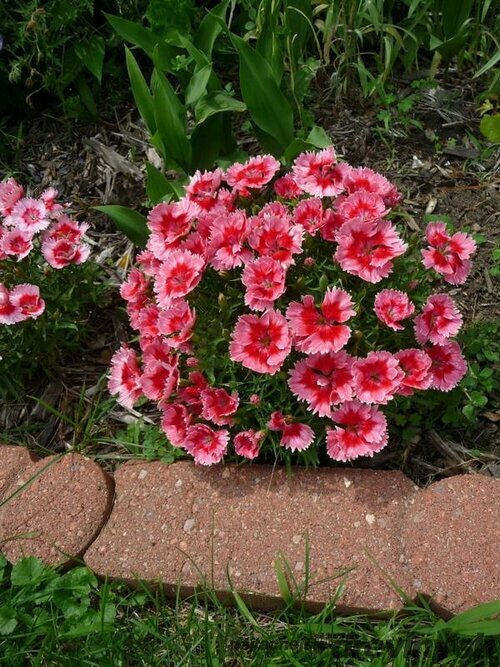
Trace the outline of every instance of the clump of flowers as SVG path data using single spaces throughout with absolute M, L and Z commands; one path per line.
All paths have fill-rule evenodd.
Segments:
M 249 460 L 273 446 L 305 455 L 325 443 L 327 454 L 337 462 L 378 453 L 389 441 L 384 405 L 430 388 L 446 392 L 456 386 L 467 370 L 458 343 L 453 340 L 463 321 L 450 295 L 430 293 L 437 274 L 452 285 L 465 281 L 476 244 L 468 234 L 449 232 L 443 222 L 431 223 L 426 230 L 427 247 L 419 251 L 416 234 L 406 241 L 394 223 L 394 208 L 401 198 L 395 186 L 379 173 L 338 161 L 333 148 L 299 155 L 287 174 L 272 156 L 260 156 L 222 170 L 194 174 L 180 201 L 156 204 L 149 215 L 150 240 L 121 288 L 132 328 L 137 332 L 138 350 L 123 344 L 112 360 L 109 388 L 123 406 L 131 407 L 143 396 L 155 402 L 161 414 L 161 427 L 172 444 L 191 454 L 196 462 L 205 466 L 221 461 L 229 449 Z
M 89 255 L 89 247 L 82 239 L 88 228 L 87 223 L 79 224 L 69 216 L 69 205 L 57 203 L 58 192 L 53 188 L 46 189 L 39 198 L 27 197 L 22 186 L 11 178 L 0 183 L 0 324 L 7 325 L 17 324 L 28 319 L 37 319 L 44 312 L 45 303 L 41 295 L 39 286 L 23 280 L 27 276 L 31 277 L 35 265 L 40 274 L 44 269 L 41 258 L 54 269 L 62 269 L 72 264 L 80 264 L 86 261 Z M 31 271 L 24 265 L 30 264 Z

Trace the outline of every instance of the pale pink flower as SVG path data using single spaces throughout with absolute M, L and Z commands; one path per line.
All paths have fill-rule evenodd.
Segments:
M 245 268 L 242 275 L 242 282 L 246 289 L 244 300 L 246 305 L 253 310 L 262 311 L 273 307 L 274 301 L 284 294 L 286 288 L 285 283 L 286 271 L 279 262 L 271 257 L 263 256 L 254 261 L 249 263 Z
M 64 239 L 45 240 L 42 244 L 42 254 L 49 265 L 56 269 L 61 269 L 71 264 L 79 264 L 83 263 L 87 260 L 90 253 L 90 248 L 85 244 L 74 244 Z
M 242 431 L 236 434 L 234 438 L 234 445 L 236 454 L 250 460 L 255 459 L 259 454 L 261 441 L 264 435 L 264 431 L 256 431 L 253 429 L 247 429 L 249 430 Z
M 456 335 L 462 326 L 462 317 L 453 299 L 446 294 L 434 294 L 428 298 L 421 314 L 415 318 L 415 336 L 418 342 L 422 345 L 429 341 L 434 344 L 440 344 L 445 343 L 447 339 Z
M 404 329 L 400 322 L 413 314 L 415 307 L 406 293 L 400 291 L 389 289 L 383 289 L 375 296 L 374 309 L 378 319 L 394 331 L 398 331 Z
M 19 306 L 14 305 L 11 300 L 9 290 L 0 282 L 0 324 L 11 325 L 22 321 L 26 319 L 26 317 Z
M 358 359 L 353 363 L 352 367 L 355 383 L 357 398 L 364 403 L 374 403 L 385 404 L 392 400 L 404 376 L 403 372 L 399 366 L 398 360 L 390 353 L 386 351 L 377 351 L 368 353 L 367 357 L 363 359 Z
M 12 177 L 10 179 L 0 182 L 0 214 L 7 216 L 9 215 L 14 207 L 24 196 L 24 188 L 16 182 Z
M 235 391 L 230 394 L 223 388 L 208 387 L 200 392 L 200 396 L 202 405 L 202 416 L 205 420 L 210 421 L 220 426 L 227 425 L 232 423 L 232 416 L 237 411 L 239 404 L 238 392 Z
M 113 395 L 117 395 L 117 401 L 126 408 L 132 408 L 135 402 L 142 396 L 141 377 L 141 372 L 139 367 L 136 353 L 127 346 L 123 344 L 120 348 L 113 356 L 111 360 L 111 369 L 108 384 L 109 391 Z
M 196 463 L 207 466 L 220 462 L 227 451 L 227 447 L 229 439 L 229 434 L 227 430 L 215 430 L 204 424 L 196 424 L 187 427 L 183 445 L 184 449 L 193 456 Z
M 199 255 L 195 255 L 187 251 L 173 250 L 167 257 L 160 267 L 154 285 L 154 290 L 157 296 L 159 306 L 163 308 L 168 308 L 175 300 L 185 296 L 193 290 L 201 280 L 205 262 Z
M 45 206 L 47 212 L 52 219 L 57 219 L 61 214 L 64 208 L 61 204 L 57 204 L 56 200 L 59 194 L 57 189 L 50 187 L 41 194 L 40 198 L 43 202 Z
M 10 300 L 13 306 L 20 309 L 23 316 L 27 318 L 37 319 L 44 311 L 45 307 L 45 302 L 40 296 L 40 292 L 39 287 L 31 284 L 19 284 L 10 291 Z
M 79 243 L 90 226 L 86 223 L 78 223 L 65 215 L 61 215 L 55 223 L 51 224 L 49 228 L 44 232 L 43 241 L 61 239 L 63 239 L 73 244 Z
M 352 357 L 343 351 L 334 353 L 322 354 L 315 354 L 297 362 L 289 372 L 288 384 L 293 394 L 307 403 L 312 412 L 322 416 L 330 415 L 332 406 L 341 402 L 352 399 L 354 395 L 352 367 Z
M 159 405 L 163 414 L 161 421 L 161 427 L 171 444 L 176 447 L 182 447 L 186 436 L 186 431 L 191 422 L 192 417 L 185 406 L 179 403 L 169 403 L 162 401 Z
M 304 152 L 295 159 L 293 167 L 293 177 L 298 186 L 305 192 L 311 195 L 320 197 L 331 196 L 336 196 L 344 190 L 344 182 L 345 166 L 337 164 L 336 156 L 333 146 L 318 152 Z
M 357 401 L 348 401 L 332 412 L 332 419 L 340 425 L 332 429 L 328 427 L 326 437 L 328 456 L 337 461 L 349 461 L 361 456 L 370 456 L 384 448 L 388 441 L 387 424 L 385 416 L 374 406 L 363 405 Z
M 270 155 L 251 157 L 247 162 L 243 164 L 235 163 L 226 170 L 225 179 L 236 191 L 246 194 L 249 188 L 253 189 L 262 187 L 268 183 L 280 168 L 280 164 L 275 158 Z
M 446 392 L 454 388 L 466 374 L 467 368 L 467 364 L 461 352 L 459 344 L 454 341 L 448 341 L 445 343 L 428 347 L 425 351 L 431 359 L 432 363 L 431 367 L 429 371 L 432 379 L 431 387 Z
M 7 255 L 16 256 L 18 262 L 23 259 L 30 253 L 33 248 L 32 234 L 31 233 L 15 228 L 5 232 L 1 240 L 2 250 Z
M 422 250 L 423 265 L 428 269 L 432 268 L 438 273 L 442 275 L 445 281 L 454 285 L 462 284 L 469 274 L 472 265 L 469 258 L 476 250 L 476 243 L 467 233 L 457 232 L 451 236 L 447 233 L 445 222 L 429 223 L 426 229 L 426 237 L 429 243 L 429 248 Z
M 364 192 L 380 195 L 387 207 L 392 208 L 401 199 L 401 195 L 390 181 L 380 174 L 368 168 L 364 167 L 355 168 L 349 167 L 346 173 L 344 181 L 346 189 L 349 193 Z
M 354 304 L 350 296 L 346 291 L 335 288 L 328 288 L 320 305 L 316 306 L 313 297 L 309 295 L 303 296 L 301 302 L 291 302 L 287 309 L 286 314 L 293 337 L 294 346 L 299 350 L 308 354 L 336 352 L 345 346 L 350 337 L 351 331 L 349 327 L 340 323 L 345 322 L 356 314 L 353 308 Z
M 47 215 L 46 207 L 43 201 L 31 198 L 23 198 L 16 203 L 11 212 L 4 220 L 5 226 L 13 226 L 20 230 L 34 234 L 48 227 L 50 223 L 50 219 Z
M 231 336 L 231 341 L 229 349 L 230 358 L 241 363 L 245 367 L 259 373 L 266 373 L 273 375 L 280 369 L 291 349 L 291 342 L 286 320 L 280 312 L 270 309 L 261 316 L 253 315 L 243 315 L 239 317 Z

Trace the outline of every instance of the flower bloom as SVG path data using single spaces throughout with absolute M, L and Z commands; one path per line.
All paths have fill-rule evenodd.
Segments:
M 250 260 L 253 256 L 251 250 L 245 246 L 249 232 L 249 224 L 245 213 L 240 210 L 222 215 L 214 221 L 210 231 L 210 242 L 209 249 L 212 266 L 217 270 L 231 269 L 244 263 Z
M 141 386 L 144 394 L 149 398 L 156 401 L 168 399 L 176 389 L 178 385 L 180 376 L 178 366 L 178 361 L 176 356 L 172 354 L 162 355 L 160 359 L 154 359 L 146 361 L 147 355 L 147 351 L 153 346 L 149 346 L 145 351 L 145 357 L 144 370 L 141 379 Z
M 89 227 L 88 223 L 82 223 L 80 224 L 65 215 L 61 215 L 56 222 L 51 225 L 44 233 L 43 238 L 44 241 L 60 239 L 63 239 L 73 244 L 79 243 Z
M 303 229 L 298 225 L 290 225 L 287 219 L 283 216 L 269 215 L 262 218 L 261 224 L 250 235 L 248 240 L 251 247 L 261 256 L 268 256 L 281 263 L 284 268 L 288 267 L 294 263 L 293 255 L 302 252 Z
M 311 294 L 304 296 L 300 302 L 291 302 L 287 309 L 286 314 L 293 336 L 294 346 L 299 350 L 308 354 L 334 352 L 339 351 L 348 341 L 351 331 L 349 327 L 340 323 L 345 322 L 356 314 L 353 308 L 354 305 L 350 296 L 346 291 L 334 288 L 328 288 L 323 300 L 318 309 Z
M 149 285 L 149 281 L 144 273 L 135 267 L 130 272 L 126 280 L 120 287 L 120 295 L 125 301 L 135 303 L 142 303 L 146 296 Z
M 288 199 L 293 199 L 299 197 L 302 192 L 298 185 L 296 183 L 292 176 L 286 175 L 276 180 L 274 184 L 274 190 L 276 194 L 280 197 Z
M 141 379 L 141 372 L 138 363 L 136 353 L 126 345 L 122 345 L 118 351 L 113 355 L 111 362 L 111 370 L 108 385 L 109 390 L 112 395 L 117 395 L 118 402 L 125 407 L 132 408 L 134 404 L 142 394 Z
M 40 296 L 40 292 L 39 287 L 31 284 L 19 284 L 10 291 L 10 299 L 11 303 L 15 308 L 19 308 L 24 318 L 31 318 L 36 319 L 44 312 L 45 306 L 45 302 Z
M 148 225 L 152 232 L 151 236 L 153 239 L 149 244 L 152 250 L 159 259 L 164 259 L 164 254 L 165 250 L 179 239 L 187 235 L 190 231 L 195 212 L 194 207 L 188 199 L 183 199 L 179 201 L 171 203 L 159 203 L 151 210 L 148 216 Z
M 297 422 L 290 417 L 284 415 L 279 411 L 275 411 L 271 416 L 267 424 L 268 428 L 273 431 L 281 431 L 282 435 L 280 441 L 280 445 L 291 451 L 302 451 L 308 448 L 314 440 L 314 432 L 311 427 L 305 424 Z
M 207 466 L 220 462 L 227 450 L 227 446 L 229 439 L 229 434 L 227 430 L 215 430 L 204 424 L 195 424 L 187 427 L 185 436 L 182 447 L 193 456 L 196 463 Z
M 413 314 L 415 307 L 406 293 L 400 291 L 389 289 L 383 289 L 376 295 L 374 305 L 374 310 L 379 320 L 395 331 L 403 330 L 405 328 L 399 323 L 404 319 L 408 318 Z
M 438 273 L 442 275 L 445 281 L 454 285 L 461 285 L 469 275 L 472 264 L 469 258 L 476 250 L 476 243 L 467 233 L 457 232 L 451 236 L 447 233 L 445 222 L 429 223 L 426 229 L 426 237 L 429 243 L 429 247 L 421 251 L 423 265 L 428 269 L 432 268 Z
M 233 423 L 231 417 L 237 411 L 239 404 L 238 392 L 233 392 L 230 395 L 225 389 L 221 388 L 208 387 L 201 391 L 200 395 L 202 406 L 202 417 L 207 420 L 219 425 L 225 425 Z
M 259 454 L 260 448 L 260 444 L 264 434 L 263 431 L 256 431 L 253 429 L 247 429 L 249 430 L 242 431 L 236 434 L 233 441 L 236 454 L 250 460 L 255 459 Z
M 376 194 L 360 191 L 338 199 L 336 203 L 337 214 L 346 221 L 355 219 L 368 221 L 369 220 L 375 220 L 384 217 L 388 211 L 382 198 Z
M 365 359 L 357 359 L 353 364 L 352 368 L 355 382 L 357 398 L 364 403 L 374 403 L 385 404 L 392 399 L 404 376 L 398 361 L 391 353 L 384 351 L 370 352 Z
M 24 197 L 24 191 L 21 185 L 20 185 L 12 178 L 0 182 L 0 213 L 5 216 L 8 216 L 18 201 Z
M 18 261 L 22 260 L 30 253 L 33 248 L 32 234 L 15 228 L 5 233 L 1 240 L 2 251 L 7 255 L 15 256 Z
M 85 244 L 75 244 L 63 239 L 50 239 L 42 242 L 42 254 L 49 265 L 56 269 L 61 269 L 71 264 L 79 264 L 83 263 L 87 260 L 90 253 L 90 248 Z
M 344 181 L 347 192 L 351 193 L 360 192 L 372 193 L 380 196 L 383 200 L 386 206 L 392 208 L 400 200 L 401 196 L 393 184 L 380 174 L 368 168 L 363 167 L 357 168 L 348 167 Z
M 345 168 L 341 165 L 337 165 L 336 156 L 333 146 L 315 153 L 311 152 L 304 152 L 295 159 L 293 167 L 293 177 L 298 186 L 305 192 L 311 195 L 319 197 L 332 196 L 336 196 L 342 192 L 344 188 L 344 178 Z
M 382 449 L 387 444 L 388 438 L 386 418 L 377 407 L 364 405 L 356 401 L 348 401 L 332 412 L 332 420 L 341 425 L 334 428 L 328 428 L 326 438 L 328 456 L 337 461 L 349 461 L 361 456 L 371 456 Z
M 186 188 L 186 193 L 189 200 L 198 207 L 198 212 L 205 210 L 209 210 L 216 204 L 217 200 L 216 193 L 221 184 L 223 172 L 220 168 L 215 170 L 202 172 L 196 171 Z
M 50 223 L 47 213 L 45 205 L 43 201 L 31 198 L 23 198 L 16 203 L 8 216 L 4 219 L 4 224 L 8 226 L 13 226 L 22 231 L 34 234 L 48 227 Z
M 312 412 L 322 416 L 329 416 L 333 405 L 352 399 L 354 394 L 353 388 L 352 357 L 343 351 L 334 353 L 322 354 L 315 354 L 297 362 L 289 372 L 288 384 L 293 394 L 307 403 Z
M 154 285 L 154 290 L 157 296 L 159 306 L 163 308 L 167 308 L 177 299 L 185 296 L 195 288 L 201 279 L 205 262 L 200 256 L 194 255 L 188 251 L 174 250 L 167 257 L 160 267 Z
M 325 219 L 323 213 L 323 208 L 321 199 L 317 198 L 310 198 L 299 202 L 294 212 L 294 222 L 302 227 L 309 234 L 314 235 L 325 223 Z
M 266 373 L 273 375 L 280 369 L 291 349 L 291 342 L 286 320 L 280 312 L 270 309 L 261 316 L 253 315 L 243 315 L 239 317 L 231 337 L 231 342 L 229 348 L 229 352 L 231 360 L 241 362 L 244 367 L 259 373 Z
M 415 318 L 415 336 L 418 342 L 422 345 L 429 341 L 434 344 L 441 344 L 446 342 L 448 338 L 456 335 L 460 329 L 462 324 L 462 317 L 453 299 L 446 294 L 436 294 L 429 297 L 420 315 Z
M 161 421 L 161 427 L 171 444 L 176 447 L 182 446 L 186 436 L 186 431 L 191 422 L 191 416 L 186 406 L 179 403 L 168 403 L 161 401 L 160 405 L 163 415 Z
M 454 341 L 448 341 L 443 344 L 439 344 L 426 348 L 426 352 L 431 359 L 432 364 L 429 371 L 432 381 L 430 387 L 446 392 L 454 388 L 464 376 L 467 370 L 467 364 L 461 352 L 459 344 Z
M 246 194 L 249 188 L 260 188 L 267 184 L 273 177 L 280 167 L 280 163 L 275 158 L 270 155 L 251 157 L 246 163 L 242 164 L 237 163 L 228 168 L 225 175 L 225 179 L 235 190 Z
M 391 223 L 385 220 L 371 221 L 352 220 L 347 222 L 341 227 L 336 236 L 338 247 L 334 257 L 344 270 L 371 283 L 376 283 L 389 275 L 392 269 L 392 260 L 405 252 L 407 245 L 403 243 Z
M 242 283 L 246 286 L 245 300 L 245 304 L 253 310 L 262 311 L 273 307 L 274 301 L 284 293 L 286 288 L 285 283 L 285 270 L 279 262 L 271 257 L 263 256 L 248 264 L 245 268 L 242 275 Z
M 422 350 L 414 348 L 409 348 L 395 352 L 394 357 L 399 361 L 399 366 L 404 375 L 397 390 L 397 394 L 408 396 L 412 395 L 414 389 L 424 390 L 429 388 L 432 382 L 432 378 L 429 372 L 432 362 L 428 354 Z
M 13 304 L 11 300 L 11 296 L 8 289 L 4 285 L 0 283 L 0 324 L 4 324 L 9 325 L 17 323 L 26 319 L 22 312 L 20 307 Z
M 166 338 L 170 347 L 174 348 L 178 348 L 184 343 L 191 338 L 196 318 L 195 311 L 191 309 L 188 303 L 184 299 L 180 299 L 171 305 L 168 309 L 159 311 L 157 327 L 160 334 Z

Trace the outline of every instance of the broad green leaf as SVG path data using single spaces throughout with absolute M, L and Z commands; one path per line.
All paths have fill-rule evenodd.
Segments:
M 95 118 L 97 117 L 98 113 L 94 97 L 85 77 L 81 71 L 75 79 L 74 83 L 76 87 L 80 97 L 90 114 Z
M 153 98 L 148 85 L 144 78 L 135 58 L 129 49 L 125 46 L 126 61 L 127 69 L 135 102 L 139 112 L 151 134 L 155 133 L 157 129 L 154 114 Z
M 260 53 L 269 66 L 277 85 L 280 86 L 284 69 L 284 62 L 283 53 L 281 48 L 280 29 L 281 31 L 280 18 L 281 0 L 269 0 L 260 4 L 257 16 L 257 29 L 258 37 L 255 48 L 258 53 Z
M 332 140 L 321 126 L 315 125 L 311 130 L 306 140 L 308 143 L 317 148 L 322 149 L 326 148 L 332 145 Z
M 475 0 L 441 0 L 442 21 L 443 31 L 445 41 L 451 40 L 459 34 L 462 30 L 463 25 L 470 17 Z
M 210 60 L 212 57 L 212 53 L 215 42 L 222 29 L 219 20 L 225 21 L 226 12 L 229 4 L 229 0 L 224 0 L 207 14 L 201 23 L 194 38 L 194 45 L 206 55 Z
M 14 608 L 8 605 L 4 605 L 0 607 L 0 635 L 4 636 L 12 633 L 16 627 L 18 622 L 16 619 L 16 612 Z
M 210 76 L 212 72 L 212 65 L 206 65 L 200 69 L 195 71 L 186 89 L 185 96 L 185 104 L 190 106 L 195 104 L 205 93 Z
M 75 44 L 75 52 L 82 63 L 95 77 L 100 83 L 102 78 L 102 73 L 105 50 L 105 41 L 100 35 L 93 35 L 89 41 L 85 44 L 79 43 Z
M 145 216 L 133 210 L 123 206 L 115 205 L 94 206 L 93 208 L 102 212 L 109 216 L 114 222 L 117 228 L 122 232 L 136 245 L 140 247 L 145 247 L 148 236 L 148 230 Z
M 294 132 L 294 124 L 292 107 L 277 85 L 270 67 L 264 58 L 247 44 L 244 40 L 229 32 L 230 39 L 239 54 L 240 70 L 240 84 L 243 100 L 246 104 L 251 117 L 256 126 L 272 137 L 279 145 L 282 153 L 292 140 Z
M 11 582 L 13 586 L 25 586 L 32 585 L 40 581 L 46 571 L 46 567 L 43 562 L 36 558 L 31 556 L 17 561 L 12 568 L 11 577 Z
M 134 22 L 103 12 L 105 17 L 117 34 L 127 41 L 141 48 L 152 58 L 154 49 L 160 39 L 151 29 L 142 26 Z
M 197 125 L 191 137 L 191 142 L 193 153 L 193 169 L 205 170 L 213 167 L 216 159 L 221 152 L 221 148 L 224 141 L 224 127 L 222 114 L 210 116 L 205 122 Z
M 165 156 L 171 159 L 188 174 L 191 167 L 191 146 L 186 131 L 185 112 L 168 80 L 160 73 L 155 71 L 153 79 L 153 89 L 154 111 L 156 124 L 165 152 Z
M 212 115 L 227 111 L 240 112 L 246 111 L 247 107 L 244 103 L 228 94 L 223 92 L 217 92 L 217 93 L 204 96 L 198 102 L 195 107 L 195 116 L 197 124 L 198 125 L 202 123 Z
M 490 142 L 495 143 L 500 143 L 500 114 L 497 114 L 491 115 L 486 115 L 481 119 L 480 126 L 480 131 Z
M 153 205 L 166 200 L 167 196 L 170 198 L 175 194 L 173 189 L 169 182 L 162 172 L 153 165 L 148 162 L 146 163 L 147 179 L 146 192 Z

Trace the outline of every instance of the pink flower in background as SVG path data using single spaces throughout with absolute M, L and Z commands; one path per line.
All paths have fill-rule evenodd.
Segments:
M 454 341 L 448 341 L 443 344 L 439 344 L 426 348 L 427 355 L 431 358 L 432 364 L 429 371 L 432 381 L 430 387 L 446 392 L 454 388 L 464 376 L 467 370 L 467 364 L 461 352 L 459 344 Z
M 185 405 L 178 403 L 174 403 L 160 402 L 159 406 L 162 411 L 161 427 L 171 444 L 176 447 L 182 446 L 186 436 L 186 431 L 191 422 L 192 417 Z
M 271 416 L 267 424 L 268 428 L 273 431 L 281 431 L 282 433 L 280 441 L 280 445 L 291 451 L 302 451 L 308 448 L 312 443 L 314 439 L 314 432 L 310 426 L 296 421 L 290 417 L 286 417 L 279 411 L 275 411 Z
M 209 249 L 211 258 L 210 262 L 216 270 L 231 269 L 252 260 L 253 254 L 249 248 L 245 246 L 248 236 L 250 230 L 247 218 L 244 212 L 238 210 L 232 213 L 228 213 L 217 218 L 213 223 L 211 229 Z
M 352 357 L 345 352 L 341 351 L 336 353 L 320 354 L 315 354 L 297 362 L 289 372 L 288 384 L 293 394 L 298 398 L 305 401 L 313 413 L 323 416 L 329 416 L 332 406 L 353 398 L 354 392 L 353 388 Z
M 76 244 L 80 242 L 90 226 L 86 223 L 78 223 L 65 215 L 61 215 L 55 223 L 51 224 L 49 228 L 44 232 L 43 241 L 54 240 L 64 240 L 74 244 Z
M 277 195 L 283 198 L 292 199 L 299 197 L 302 191 L 296 183 L 292 176 L 286 175 L 276 180 L 274 184 L 274 190 Z
M 11 303 L 14 307 L 19 308 L 24 318 L 29 318 L 36 319 L 44 312 L 45 306 L 45 302 L 40 296 L 40 292 L 39 287 L 31 284 L 19 284 L 10 291 L 10 299 Z
M 368 353 L 367 358 L 355 360 L 352 367 L 354 378 L 357 398 L 364 403 L 374 403 L 385 404 L 392 399 L 404 376 L 397 359 L 391 353 L 384 351 L 376 351 Z
M 250 189 L 260 188 L 267 184 L 274 176 L 280 167 L 280 163 L 270 155 L 251 157 L 246 163 L 242 164 L 237 163 L 228 168 L 225 175 L 225 179 L 230 186 L 235 190 L 244 194 Z
M 113 356 L 111 363 L 111 370 L 108 384 L 108 388 L 111 394 L 117 396 L 117 401 L 126 408 L 132 408 L 134 404 L 143 394 L 141 383 L 141 372 L 139 367 L 136 352 L 123 344 L 120 348 Z
M 379 195 L 383 200 L 386 206 L 391 208 L 397 204 L 401 197 L 395 186 L 382 175 L 377 173 L 370 169 L 365 167 L 353 168 L 352 167 L 347 170 L 345 177 L 345 185 L 346 189 L 350 194 L 358 192 L 365 192 Z
M 159 333 L 166 338 L 169 346 L 173 348 L 178 348 L 184 343 L 191 338 L 196 318 L 195 311 L 191 309 L 188 303 L 184 299 L 180 299 L 171 305 L 168 309 L 159 311 L 157 324 Z
M 338 246 L 335 257 L 342 269 L 371 283 L 377 283 L 390 274 L 393 266 L 392 260 L 406 252 L 407 246 L 400 238 L 391 223 L 386 220 L 370 221 L 364 221 L 352 220 L 344 224 L 336 235 Z
M 0 213 L 4 216 L 8 216 L 18 201 L 24 197 L 24 188 L 16 182 L 15 179 L 11 178 L 0 182 Z
M 294 346 L 299 350 L 308 354 L 336 352 L 345 346 L 350 337 L 351 331 L 347 325 L 338 324 L 345 322 L 356 314 L 353 308 L 354 304 L 349 294 L 344 290 L 333 288 L 328 288 L 322 302 L 319 307 L 315 304 L 312 296 L 308 295 L 302 297 L 301 303 L 291 302 L 287 309 L 286 314 L 293 337 Z
M 33 247 L 32 235 L 28 232 L 17 229 L 13 229 L 4 233 L 1 240 L 1 246 L 5 255 L 15 256 L 18 262 L 20 261 L 29 255 Z
M 328 456 L 337 461 L 349 461 L 361 456 L 370 456 L 384 448 L 388 441 L 387 424 L 385 416 L 374 406 L 363 405 L 357 401 L 348 401 L 332 412 L 332 418 L 339 426 L 328 428 L 326 438 Z
M 11 325 L 22 321 L 26 318 L 20 307 L 15 305 L 12 303 L 9 291 L 4 285 L 0 283 L 0 324 Z
M 200 395 L 202 406 L 202 416 L 204 420 L 211 421 L 218 425 L 225 425 L 233 423 L 231 417 L 238 410 L 239 402 L 238 392 L 235 391 L 230 394 L 223 388 L 208 387 L 201 391 Z
M 197 206 L 198 213 L 204 210 L 210 210 L 217 202 L 217 191 L 221 185 L 223 173 L 221 169 L 203 172 L 197 171 L 191 178 L 186 190 L 186 194 L 189 200 Z
M 315 153 L 311 152 L 304 152 L 295 159 L 293 167 L 293 177 L 298 186 L 306 193 L 317 197 L 336 196 L 344 190 L 344 184 L 345 166 L 337 164 L 336 156 L 333 146 Z
M 344 197 L 339 197 L 336 203 L 336 208 L 338 215 L 346 221 L 355 219 L 368 221 L 378 219 L 384 217 L 388 211 L 382 198 L 377 194 L 360 191 Z
M 259 455 L 260 449 L 260 444 L 264 434 L 263 431 L 257 431 L 253 429 L 247 429 L 249 430 L 241 431 L 234 436 L 234 445 L 236 454 L 249 460 L 253 460 Z
M 85 244 L 75 244 L 63 239 L 53 239 L 42 242 L 42 253 L 44 258 L 50 266 L 56 269 L 62 269 L 72 264 L 80 264 L 85 262 L 89 258 L 90 248 Z
M 226 430 L 215 430 L 204 424 L 197 424 L 186 427 L 186 435 L 182 446 L 193 456 L 196 463 L 207 466 L 220 462 L 227 451 L 227 447 L 229 439 L 229 432 Z
M 156 294 L 159 306 L 163 308 L 168 308 L 175 300 L 185 296 L 197 286 L 202 277 L 202 273 L 205 263 L 202 258 L 187 251 L 174 250 L 167 257 L 160 267 L 154 285 L 154 290 Z
M 232 334 L 229 349 L 230 358 L 241 363 L 245 367 L 259 373 L 266 373 L 273 375 L 280 369 L 291 349 L 291 343 L 286 319 L 278 311 L 270 310 L 261 316 L 253 315 L 243 315 L 239 317 Z
M 415 318 L 415 336 L 418 342 L 422 345 L 429 341 L 434 344 L 440 344 L 445 343 L 447 339 L 456 335 L 462 326 L 462 317 L 453 299 L 446 294 L 436 294 L 429 297 L 420 315 Z
M 31 198 L 23 198 L 16 203 L 8 216 L 4 219 L 4 224 L 8 226 L 13 226 L 20 230 L 33 234 L 45 229 L 49 226 L 50 222 L 45 205 L 43 201 Z
M 180 376 L 177 357 L 172 354 L 161 360 L 145 362 L 143 373 L 141 379 L 141 386 L 144 394 L 149 398 L 156 401 L 168 399 L 177 388 Z
M 286 268 L 294 263 L 293 255 L 297 254 L 302 252 L 303 229 L 298 225 L 290 225 L 287 219 L 281 216 L 268 215 L 264 218 L 260 226 L 251 233 L 249 237 L 249 245 L 256 251 L 259 256 L 267 256 L 272 258 L 281 263 L 282 266 Z
M 247 264 L 242 274 L 242 283 L 247 288 L 244 296 L 245 304 L 253 310 L 262 311 L 273 307 L 274 301 L 284 293 L 286 288 L 285 281 L 286 274 L 285 270 L 279 262 L 271 257 L 263 256 L 254 261 Z
M 432 362 L 430 357 L 422 350 L 414 348 L 409 348 L 395 352 L 394 357 L 399 361 L 399 366 L 404 375 L 397 390 L 397 394 L 408 396 L 412 395 L 414 389 L 424 390 L 430 387 L 432 380 L 431 376 L 429 372 Z
M 389 289 L 383 289 L 376 295 L 374 303 L 374 309 L 378 319 L 396 332 L 405 328 L 400 324 L 401 320 L 408 318 L 413 314 L 415 307 L 406 293 L 400 291 Z
M 471 255 L 476 251 L 476 244 L 472 237 L 465 233 L 459 231 L 451 236 L 447 233 L 445 222 L 429 223 L 426 229 L 426 237 L 430 245 L 427 249 L 422 250 L 423 265 L 429 269 L 433 269 L 442 276 L 445 281 L 454 285 L 462 284 L 469 274 L 472 265 L 470 259 Z
M 300 201 L 294 211 L 294 222 L 302 227 L 309 234 L 314 235 L 325 223 L 325 219 L 323 213 L 323 208 L 321 199 L 317 198 L 311 198 Z

